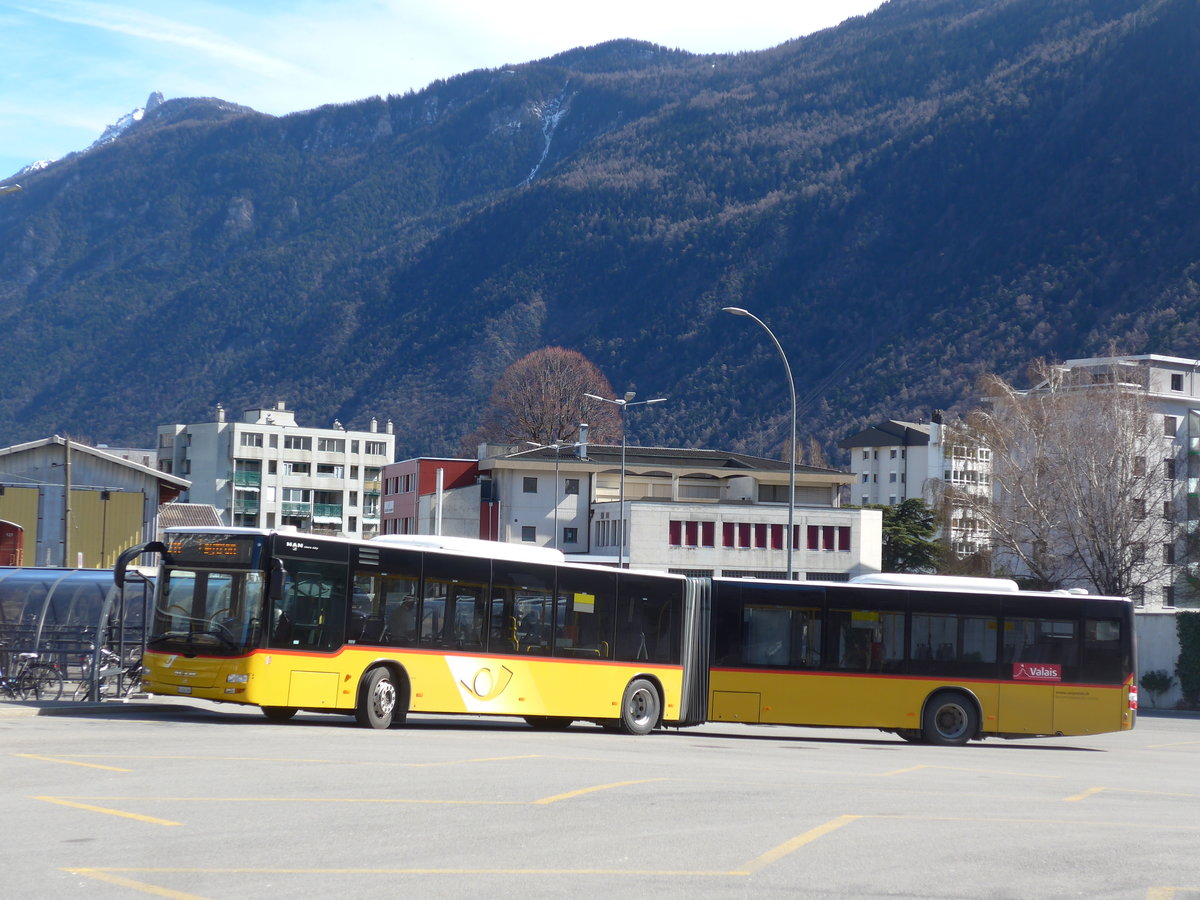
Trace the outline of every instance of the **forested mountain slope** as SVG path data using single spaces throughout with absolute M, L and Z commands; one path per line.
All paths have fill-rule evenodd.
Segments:
M 275 118 L 217 99 L 168 99 L 114 141 L 22 178 L 26 190 L 0 199 L 0 445 L 60 433 L 125 444 L 147 444 L 156 423 L 211 420 L 217 402 L 232 410 L 286 399 L 306 424 L 393 419 L 400 454 L 451 453 L 476 423 L 492 382 L 505 365 L 541 345 L 582 350 L 618 388 L 671 400 L 630 414 L 632 441 L 777 453 L 787 433 L 787 387 L 776 351 L 760 328 L 719 311 L 741 305 L 767 321 L 789 354 L 801 403 L 801 432 L 831 443 L 878 416 L 916 419 L 969 399 L 980 372 L 1019 375 L 1029 359 L 1118 351 L 1200 356 L 1200 108 L 1200 5 L 1185 0 L 892 0 L 874 14 L 764 52 L 703 57 L 626 40 L 500 70 L 472 72 L 415 92 Z

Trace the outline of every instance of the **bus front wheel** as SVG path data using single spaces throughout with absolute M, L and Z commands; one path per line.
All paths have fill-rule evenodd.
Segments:
M 626 688 L 622 699 L 619 723 L 620 731 L 626 734 L 643 735 L 650 733 L 657 725 L 661 709 L 661 703 L 656 687 L 647 679 L 633 679 Z
M 922 734 L 927 743 L 939 745 L 961 745 L 966 743 L 977 734 L 979 727 L 979 717 L 973 701 L 965 695 L 956 691 L 945 691 L 935 694 L 927 701 L 922 720 Z
M 383 667 L 375 667 L 368 672 L 360 687 L 358 701 L 355 711 L 356 719 L 360 725 L 377 729 L 387 729 L 391 724 L 397 700 L 397 690 L 391 673 Z
M 264 706 L 260 708 L 262 712 L 269 720 L 276 722 L 285 722 L 293 718 L 297 711 L 295 707 L 268 706 Z

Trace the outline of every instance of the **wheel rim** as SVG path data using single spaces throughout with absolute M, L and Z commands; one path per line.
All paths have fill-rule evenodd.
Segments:
M 389 679 L 383 678 L 375 686 L 373 697 L 373 703 L 375 711 L 380 717 L 386 717 L 392 715 L 396 702 L 396 688 Z
M 643 726 L 649 721 L 652 702 L 648 691 L 644 689 L 638 689 L 630 697 L 628 710 L 631 721 L 639 726 Z
M 934 718 L 935 726 L 939 734 L 944 738 L 950 740 L 958 740 L 964 735 L 968 725 L 969 718 L 966 711 L 959 703 L 946 703 L 939 707 Z

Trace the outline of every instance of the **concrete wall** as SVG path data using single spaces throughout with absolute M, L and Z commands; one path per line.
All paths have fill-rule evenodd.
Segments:
M 1174 708 L 1182 698 L 1175 670 L 1179 653 L 1179 645 L 1174 613 L 1148 611 L 1135 613 L 1135 624 L 1138 649 L 1139 705 L 1148 708 Z M 1169 691 L 1158 697 L 1156 704 L 1149 694 L 1140 688 L 1140 675 L 1153 670 L 1164 670 L 1175 679 Z

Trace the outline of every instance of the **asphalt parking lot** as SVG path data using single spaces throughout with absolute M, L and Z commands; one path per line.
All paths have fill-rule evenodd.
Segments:
M 915 746 L 879 732 L 715 725 L 630 738 L 580 724 L 563 733 L 539 733 L 514 720 L 412 716 L 409 727 L 382 732 L 355 727 L 351 719 L 302 714 L 290 723 L 272 724 L 255 711 L 176 699 L 86 706 L 0 704 L 0 762 L 3 772 L 0 897 L 227 898 L 251 896 L 364 897 L 559 897 L 570 894 L 618 897 L 829 897 L 1028 898 L 1033 897 L 1200 898 L 1200 719 L 1144 715 L 1133 732 L 1082 738 L 982 742 L 959 748 Z

